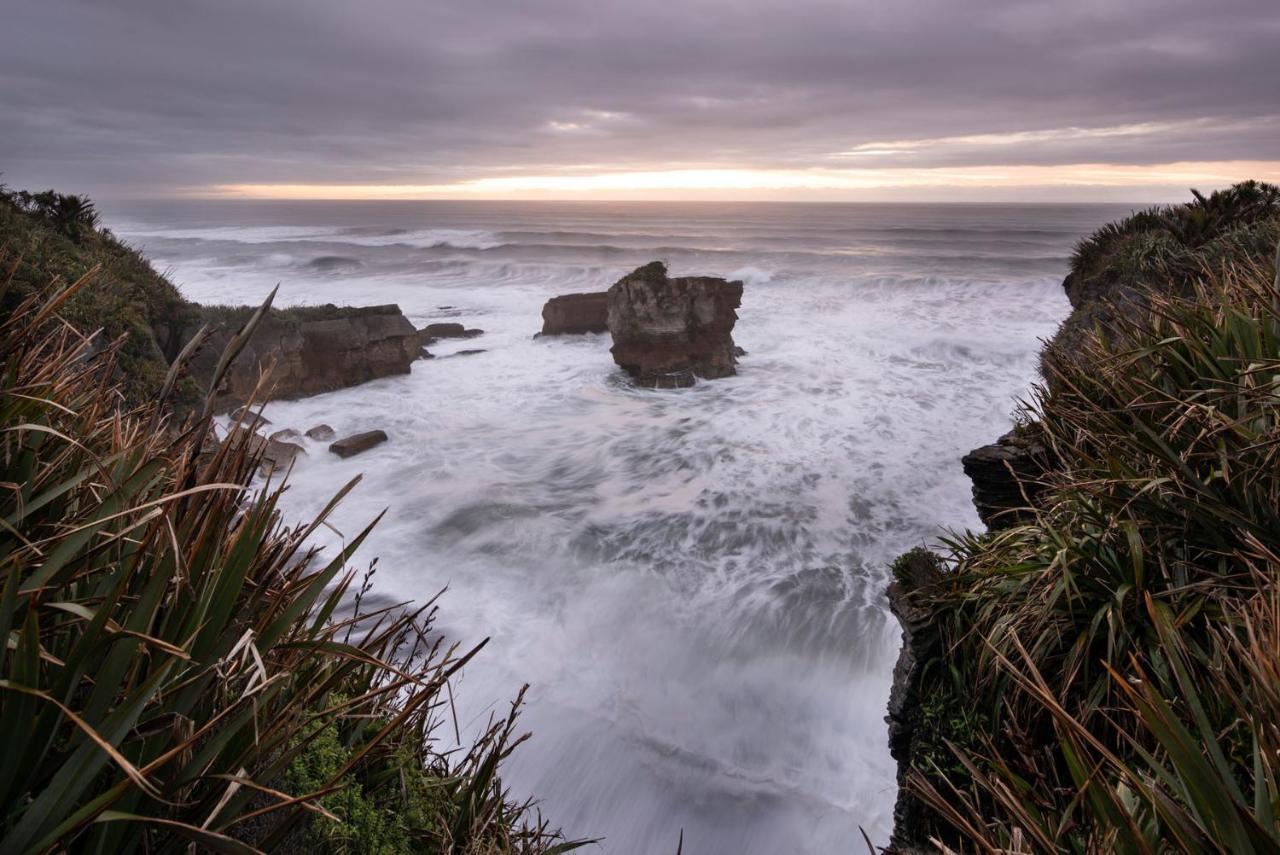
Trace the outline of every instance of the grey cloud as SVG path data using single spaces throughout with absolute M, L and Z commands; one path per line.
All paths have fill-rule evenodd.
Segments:
M 123 195 L 232 182 L 441 183 L 517 170 L 546 171 L 582 166 L 840 166 L 831 154 L 878 141 L 1145 123 L 1181 123 L 1168 133 L 1004 145 L 929 147 L 845 165 L 953 166 L 992 163 L 1154 163 L 1181 160 L 1279 159 L 1280 5 L 1271 0 L 1139 0 L 1063 3 L 932 0 L 869 3 L 826 0 L 697 0 L 673 3 L 566 0 L 222 0 L 13 0 L 0 39 L 0 170 L 8 184 L 81 188 Z

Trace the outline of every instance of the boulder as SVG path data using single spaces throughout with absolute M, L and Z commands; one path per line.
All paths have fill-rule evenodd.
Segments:
M 540 335 L 546 336 L 571 334 L 602 333 L 608 331 L 608 292 L 596 292 L 562 295 L 554 297 L 547 301 L 542 310 L 543 326 Z
M 387 376 L 407 373 L 420 352 L 417 331 L 395 305 L 355 308 L 329 305 L 269 311 L 232 365 L 217 393 L 217 404 L 228 409 L 251 398 L 262 382 L 255 401 L 297 398 L 348 387 Z M 191 372 L 201 386 L 209 381 L 227 343 L 253 312 L 249 307 L 227 308 L 203 307 L 204 318 L 215 330 L 191 361 Z
M 261 426 L 271 424 L 271 420 L 267 418 L 258 411 L 260 405 L 256 405 L 252 407 L 246 406 L 238 407 L 230 413 L 231 419 L 240 423 L 252 429 Z
M 287 428 L 271 433 L 268 439 L 274 441 L 289 442 L 297 439 L 301 436 L 297 430 L 291 428 Z
M 1032 516 L 1028 506 L 1044 488 L 1038 481 L 1048 467 L 1047 451 L 1034 425 L 1020 431 L 1016 429 L 1000 437 L 996 443 L 975 449 L 962 458 L 963 469 L 972 481 L 973 501 L 980 517 L 990 530 L 1008 528 L 1026 520 Z
M 714 379 L 734 375 L 736 360 L 732 331 L 742 296 L 743 282 L 710 277 L 669 278 L 664 263 L 653 262 L 625 276 L 608 290 L 607 323 L 614 342 L 612 352 L 616 363 L 641 385 L 658 388 L 676 388 L 693 385 L 695 377 Z
M 305 449 L 297 443 L 283 441 L 272 438 L 267 440 L 266 445 L 262 453 L 261 470 L 268 474 L 277 470 L 286 469 L 298 455 L 306 455 Z
M 367 450 L 388 440 L 387 434 L 381 430 L 373 430 L 346 437 L 333 443 L 329 447 L 329 451 L 343 458 L 347 458 Z
M 311 439 L 319 441 L 325 441 L 333 439 L 335 435 L 333 428 L 326 424 L 319 424 L 309 429 L 305 432 L 305 436 Z

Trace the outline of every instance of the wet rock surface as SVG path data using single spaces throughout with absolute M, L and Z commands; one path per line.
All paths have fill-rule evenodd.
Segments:
M 388 440 L 388 435 L 383 431 L 379 429 L 348 436 L 333 443 L 329 447 L 329 451 L 343 458 L 347 458 L 363 452 Z
M 327 424 L 319 424 L 309 429 L 305 432 L 305 436 L 311 439 L 319 441 L 325 441 L 333 439 L 336 435 L 334 429 Z
M 608 290 L 608 327 L 614 343 L 611 351 L 617 364 L 640 385 L 658 388 L 676 388 L 694 385 L 695 377 L 714 379 L 734 375 L 737 358 L 732 334 L 744 283 L 711 277 L 668 277 L 665 265 L 654 261 L 620 279 Z
M 595 292 L 562 295 L 554 297 L 547 301 L 542 311 L 543 325 L 540 335 L 546 336 L 597 333 L 608 332 L 608 292 Z
M 484 334 L 482 329 L 466 328 L 463 324 L 454 322 L 436 322 L 428 325 L 418 331 L 419 343 L 425 347 L 441 339 L 470 339 Z

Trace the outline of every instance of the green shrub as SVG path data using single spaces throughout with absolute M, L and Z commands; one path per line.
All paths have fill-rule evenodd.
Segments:
M 286 851 L 319 829 L 374 847 L 367 851 L 554 852 L 567 849 L 525 805 L 508 802 L 495 770 L 516 745 L 514 711 L 484 734 L 459 761 L 436 750 L 432 732 L 449 680 L 479 649 L 460 651 L 429 640 L 432 606 L 346 612 L 355 572 L 346 565 L 370 530 L 357 533 L 342 551 L 323 560 L 307 543 L 352 481 L 318 518 L 302 526 L 284 525 L 277 508 L 284 484 L 253 487 L 260 448 L 244 430 L 211 447 L 209 410 L 177 426 L 160 404 L 173 390 L 182 365 L 178 358 L 151 402 L 127 411 L 114 377 L 123 340 L 101 349 L 60 314 L 93 282 L 88 275 L 66 287 L 30 290 L 0 322 L 0 462 L 0 640 L 0 852 L 69 852 Z M 260 313 L 232 340 L 224 366 L 251 331 Z M 12 293 L 12 275 L 0 289 Z
M 1280 852 L 1280 555 L 1280 295 L 1271 249 L 1262 254 L 1246 236 L 1275 222 L 1244 225 L 1224 244 L 1214 196 L 1190 207 L 1209 212 L 1178 220 L 1178 240 L 1196 241 L 1205 252 L 1195 273 L 1152 292 L 1142 313 L 1114 312 L 1106 326 L 1081 336 L 1078 357 L 1048 362 L 1052 375 L 1029 407 L 1055 460 L 1031 523 L 994 534 L 958 536 L 950 542 L 943 582 L 929 596 L 943 651 L 919 696 L 968 686 L 976 709 L 957 717 L 942 701 L 921 742 L 947 742 L 952 757 L 917 756 L 910 786 L 932 806 L 951 846 L 1022 851 L 1129 852 L 1181 851 Z M 1241 202 L 1251 212 L 1277 204 L 1273 187 Z M 1134 229 L 1123 227 L 1105 240 L 1131 242 Z

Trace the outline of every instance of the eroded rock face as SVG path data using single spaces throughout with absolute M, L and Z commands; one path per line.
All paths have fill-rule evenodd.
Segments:
M 543 323 L 541 334 L 545 336 L 573 334 L 600 333 L 608 331 L 608 292 L 596 292 L 555 296 L 546 302 L 542 311 Z
M 930 810 L 907 788 L 907 778 L 916 758 L 921 717 L 923 668 L 937 656 L 940 643 L 932 612 L 927 606 L 929 589 L 941 580 L 941 566 L 938 557 L 925 548 L 916 548 L 897 559 L 894 566 L 895 581 L 888 588 L 888 599 L 891 610 L 898 619 L 903 631 L 903 643 L 895 666 L 886 719 L 889 729 L 889 748 L 898 767 L 897 774 L 899 789 L 894 811 L 894 829 L 890 851 L 904 855 L 934 851 L 928 844 L 931 828 Z
M 1023 431 L 1011 431 L 1000 437 L 996 443 L 975 449 L 962 458 L 963 469 L 973 483 L 973 501 L 980 517 L 990 530 L 1007 528 L 1025 521 L 1030 515 L 1028 505 L 1043 489 L 1039 482 L 1048 465 L 1047 451 L 1033 426 Z
M 391 375 L 408 373 L 420 350 L 417 331 L 396 305 L 359 308 L 329 306 L 273 311 L 262 322 L 230 370 L 217 394 L 219 407 L 227 408 L 251 398 L 262 374 L 267 376 L 255 401 L 296 398 L 339 389 Z M 217 326 L 214 333 L 191 362 L 191 373 L 201 382 L 207 384 L 228 341 L 247 318 L 251 309 L 210 310 L 210 321 Z
M 736 359 L 732 333 L 744 283 L 709 277 L 669 278 L 663 263 L 655 261 L 625 276 L 608 290 L 607 324 L 614 342 L 612 352 L 616 363 L 642 385 L 658 388 L 675 388 L 693 385 L 695 377 L 714 379 L 734 375 Z

